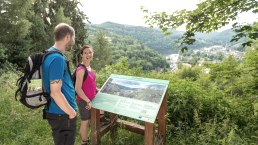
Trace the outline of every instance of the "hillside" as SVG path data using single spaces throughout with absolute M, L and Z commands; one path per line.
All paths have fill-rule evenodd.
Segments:
M 98 34 L 99 30 L 101 30 L 105 33 L 105 37 L 111 42 L 109 47 L 111 48 L 111 55 L 112 59 L 111 63 L 113 64 L 117 62 L 123 57 L 127 57 L 130 67 L 140 67 L 144 70 L 155 70 L 153 69 L 159 70 L 164 68 L 168 68 L 169 65 L 166 61 L 165 57 L 158 52 L 151 48 L 145 45 L 141 42 L 129 36 L 125 35 L 120 35 L 114 32 L 100 27 L 90 25 L 87 29 L 89 30 L 89 36 L 88 41 L 90 41 L 90 43 L 95 43 L 93 42 L 97 40 L 96 37 Z M 95 54 L 99 53 L 103 53 L 101 52 L 95 52 Z
M 155 50 L 161 53 L 162 54 L 166 54 L 177 53 L 179 49 L 178 50 L 176 42 L 184 32 L 182 31 L 177 31 L 175 30 L 171 31 L 172 35 L 165 36 L 161 31 L 157 29 L 139 26 L 135 26 L 119 24 L 111 22 L 104 22 L 106 23 L 90 25 L 92 26 L 91 27 L 105 30 L 122 36 L 128 36 Z M 208 34 L 198 33 L 196 35 L 197 40 L 196 41 L 193 45 L 189 46 L 190 49 L 194 49 L 213 46 L 214 45 L 232 45 L 237 44 L 236 42 L 232 43 L 230 43 L 231 38 L 235 33 L 231 30 L 230 29 L 220 32 L 213 32 Z

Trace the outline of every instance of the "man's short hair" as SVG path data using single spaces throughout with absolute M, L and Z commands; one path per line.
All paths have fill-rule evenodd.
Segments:
M 65 23 L 60 23 L 55 27 L 54 32 L 54 37 L 55 41 L 57 41 L 61 40 L 66 36 L 68 35 L 73 36 L 75 35 L 75 31 L 74 31 L 73 27 L 72 27 Z

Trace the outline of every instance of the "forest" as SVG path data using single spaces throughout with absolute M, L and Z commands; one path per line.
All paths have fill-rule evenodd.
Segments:
M 61 22 L 67 23 L 74 27 L 76 32 L 76 43 L 73 50 L 66 53 L 72 69 L 80 62 L 78 58 L 78 49 L 85 44 L 91 44 L 94 49 L 94 58 L 92 66 L 96 72 L 98 88 L 102 86 L 111 74 L 117 74 L 166 80 L 170 81 L 167 92 L 168 98 L 166 119 L 167 123 L 166 138 L 166 145 L 201 145 L 205 144 L 212 145 L 258 145 L 258 139 L 258 23 L 233 25 L 233 32 L 228 32 L 229 37 L 221 36 L 223 40 L 242 45 L 244 53 L 243 60 L 238 60 L 230 55 L 226 57 L 219 63 L 205 63 L 201 66 L 182 67 L 174 71 L 170 71 L 162 53 L 172 51 L 164 47 L 168 44 L 163 44 L 161 48 L 155 49 L 145 41 L 139 38 L 135 38 L 130 35 L 96 27 L 89 27 L 87 23 L 88 17 L 78 8 L 79 0 L 1 0 L 0 5 L 0 89 L 1 94 L 0 101 L 0 145 L 52 145 L 53 141 L 50 128 L 46 120 L 42 119 L 42 108 L 33 110 L 27 108 L 15 99 L 16 81 L 20 76 L 27 58 L 30 54 L 44 50 L 53 45 L 53 36 L 52 32 L 55 25 Z M 182 25 L 186 24 L 186 31 L 182 32 L 180 36 L 175 36 L 173 32 L 168 37 L 174 37 L 178 44 L 174 51 L 186 52 L 198 43 L 198 36 L 204 33 L 214 32 L 236 18 L 239 13 L 248 12 L 258 13 L 258 2 L 254 0 L 226 0 L 222 1 L 212 0 L 201 1 L 196 9 L 178 11 L 171 14 L 161 13 L 153 13 L 143 8 L 142 10 L 146 13 L 146 22 L 151 26 L 145 30 L 156 31 L 161 30 L 166 36 L 171 31 Z M 142 145 L 144 141 L 142 136 L 119 128 L 115 145 Z M 113 144 L 109 133 L 102 138 L 102 144 L 107 145 Z M 79 119 L 77 125 L 76 144 L 80 144 L 79 129 Z M 134 27 L 130 27 L 128 32 L 133 32 Z M 154 32 L 151 36 L 159 38 Z M 207 39 L 206 43 L 216 43 L 211 41 Z M 124 117 L 129 120 L 137 122 L 139 121 Z M 127 26 L 119 30 L 127 30 Z M 139 31 L 137 26 L 134 31 Z M 140 37 L 141 34 L 133 34 Z M 114 24 L 109 22 L 105 24 Z
M 106 23 L 98 24 L 92 24 L 88 26 L 91 30 L 101 29 L 101 30 L 109 32 L 105 35 L 109 36 L 113 34 L 109 34 L 112 32 L 121 36 L 129 36 L 134 39 L 139 41 L 143 44 L 149 47 L 163 55 L 166 55 L 172 53 L 178 53 L 179 51 L 177 47 L 177 43 L 178 39 L 183 36 L 184 32 L 183 31 L 173 30 L 168 31 L 173 35 L 164 35 L 162 31 L 163 30 L 161 30 L 157 28 L 153 28 L 138 26 L 134 26 L 119 24 L 111 22 L 104 22 Z M 230 42 L 232 36 L 233 37 L 237 33 L 230 29 L 227 29 L 220 32 L 202 33 L 198 32 L 197 34 L 196 32 L 196 42 L 193 44 L 188 46 L 190 50 L 191 49 L 196 49 L 204 47 L 207 47 L 215 45 L 219 45 L 223 46 L 227 45 L 231 45 L 242 44 L 240 43 L 244 41 L 244 38 L 236 42 Z

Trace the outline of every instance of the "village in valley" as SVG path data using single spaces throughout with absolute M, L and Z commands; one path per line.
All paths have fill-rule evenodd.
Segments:
M 201 49 L 193 49 L 189 50 L 185 53 L 177 54 L 171 54 L 167 56 L 166 55 L 166 59 L 169 64 L 171 70 L 173 71 L 177 69 L 178 69 L 179 65 L 189 67 L 196 65 L 202 66 L 204 62 L 217 63 L 221 62 L 225 58 L 229 56 L 233 56 L 234 58 L 238 60 L 242 60 L 244 53 L 243 51 L 240 51 L 235 48 L 239 48 L 241 46 L 226 46 L 214 45 L 214 46 L 199 48 Z

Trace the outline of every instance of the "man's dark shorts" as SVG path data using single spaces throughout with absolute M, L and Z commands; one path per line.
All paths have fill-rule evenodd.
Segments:
M 89 110 L 85 108 L 86 106 L 86 102 L 83 100 L 76 100 L 80 115 L 82 121 L 89 120 L 91 116 L 90 110 Z

